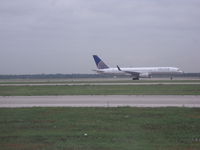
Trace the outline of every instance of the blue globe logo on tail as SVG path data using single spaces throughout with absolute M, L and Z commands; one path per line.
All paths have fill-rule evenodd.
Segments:
M 109 68 L 97 55 L 93 55 L 94 60 L 98 69 L 104 69 Z

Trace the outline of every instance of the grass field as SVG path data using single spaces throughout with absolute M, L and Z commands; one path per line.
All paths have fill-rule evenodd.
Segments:
M 131 150 L 135 149 L 140 150 L 200 150 L 200 108 L 135 108 L 123 107 L 121 108 L 18 108 L 12 109 L 0 108 L 0 149 L 5 150 L 83 150 Z
M 200 85 L 75 85 L 73 86 L 0 86 L 0 96 L 20 96 L 49 95 L 200 95 Z

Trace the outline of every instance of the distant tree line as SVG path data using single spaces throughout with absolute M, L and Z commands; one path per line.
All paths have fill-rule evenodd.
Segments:
M 171 77 L 169 76 L 184 78 L 189 78 L 187 77 L 196 78 L 200 78 L 200 73 L 185 73 L 183 74 L 172 74 L 174 75 L 168 74 L 155 74 L 151 77 L 156 77 L 154 78 L 159 77 Z
M 110 75 L 96 74 L 29 74 L 27 75 L 0 75 L 0 79 L 55 79 L 70 78 L 105 78 L 114 77 Z

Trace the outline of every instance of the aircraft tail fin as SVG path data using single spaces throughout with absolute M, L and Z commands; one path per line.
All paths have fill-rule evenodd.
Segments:
M 93 55 L 94 60 L 98 69 L 104 69 L 109 68 L 97 55 Z

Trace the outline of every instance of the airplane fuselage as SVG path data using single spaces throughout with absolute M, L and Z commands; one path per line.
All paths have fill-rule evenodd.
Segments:
M 125 75 L 130 75 L 129 71 L 130 72 L 136 72 L 140 74 L 140 77 L 149 77 L 153 74 L 164 74 L 168 73 L 171 74 L 182 73 L 182 72 L 179 68 L 173 67 L 142 67 L 132 68 L 128 67 L 130 68 L 121 68 L 120 67 L 121 71 L 117 68 L 110 68 L 102 69 L 98 69 L 94 70 L 98 73 L 107 74 Z

